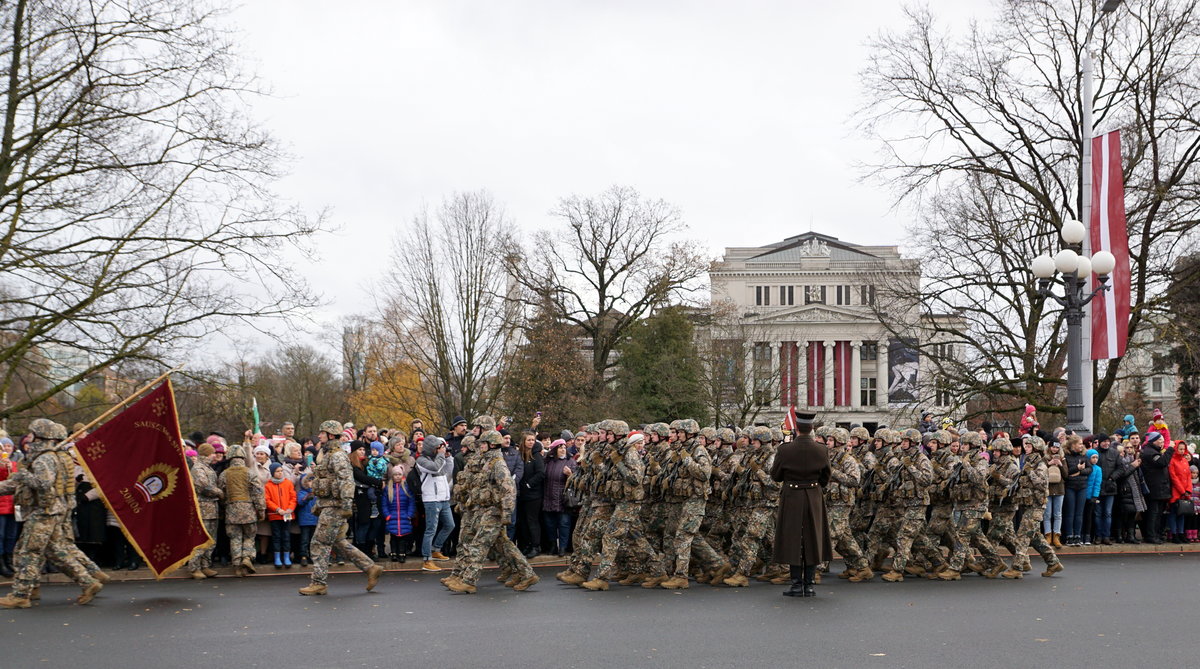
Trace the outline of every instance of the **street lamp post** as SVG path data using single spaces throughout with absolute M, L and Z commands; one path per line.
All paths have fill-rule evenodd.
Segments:
M 1080 131 L 1081 147 L 1080 178 L 1082 199 L 1081 218 L 1086 227 L 1091 225 L 1092 169 L 1091 151 L 1093 127 L 1093 60 L 1090 53 L 1090 44 L 1094 30 L 1105 15 L 1113 14 L 1124 0 L 1104 0 L 1099 8 L 1099 12 L 1090 24 L 1082 46 L 1081 63 L 1081 126 Z M 1093 370 L 1091 358 L 1091 327 L 1083 331 L 1082 348 L 1088 351 L 1088 363 L 1082 367 L 1082 400 L 1088 421 L 1093 420 L 1094 412 L 1093 389 Z M 1090 253 L 1090 236 L 1085 235 L 1082 245 L 1082 251 L 1085 256 Z M 1084 313 L 1090 323 L 1090 309 L 1085 308 Z
M 1078 252 L 1086 235 L 1086 228 L 1082 222 L 1072 220 L 1064 223 L 1061 232 L 1064 247 L 1054 256 L 1040 255 L 1031 262 L 1031 271 L 1038 280 L 1038 294 L 1055 300 L 1064 308 L 1067 325 L 1067 379 L 1068 383 L 1067 404 L 1067 428 L 1080 434 L 1091 432 L 1085 421 L 1090 421 L 1090 417 L 1085 417 L 1083 386 L 1083 323 L 1085 306 L 1097 295 L 1108 288 L 1108 279 L 1116 264 L 1115 257 L 1108 251 L 1099 251 L 1090 258 Z M 1088 277 L 1094 272 L 1097 276 L 1098 287 L 1088 295 L 1084 294 Z M 1063 296 L 1056 295 L 1052 289 L 1056 272 L 1062 274 Z

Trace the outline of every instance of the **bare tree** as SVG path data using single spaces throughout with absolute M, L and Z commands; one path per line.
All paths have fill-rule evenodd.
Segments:
M 696 346 L 701 362 L 701 389 L 713 423 L 717 425 L 733 424 L 740 425 L 754 424 L 763 410 L 780 404 L 783 369 L 779 366 L 757 360 L 752 356 L 748 364 L 746 346 L 772 339 L 764 327 L 741 316 L 737 307 L 732 301 L 713 302 L 702 310 L 698 316 Z M 771 350 L 771 356 L 779 356 L 779 350 Z
M 564 223 L 559 228 L 537 232 L 534 245 L 542 255 L 533 259 L 519 250 L 512 253 L 513 276 L 524 290 L 530 306 L 550 305 L 558 319 L 576 326 L 591 345 L 593 372 L 601 378 L 616 364 L 612 352 L 633 323 L 653 312 L 656 308 L 692 295 L 710 265 L 698 243 L 673 239 L 686 228 L 676 208 L 661 200 L 644 199 L 632 188 L 615 186 L 594 197 L 572 196 L 562 199 L 552 213 Z
M 447 426 L 454 415 L 472 416 L 491 410 L 499 397 L 511 355 L 514 311 L 508 299 L 508 275 L 503 262 L 513 234 L 512 225 L 487 192 L 468 192 L 447 197 L 432 220 L 427 212 L 419 214 L 395 239 L 396 255 L 405 259 L 381 283 L 379 295 L 381 321 L 374 325 L 378 335 L 394 343 L 395 362 L 410 365 L 417 373 L 428 405 L 439 414 L 434 418 Z
M 115 363 L 171 359 L 199 339 L 244 318 L 283 315 L 313 303 L 304 281 L 276 257 L 318 229 L 294 210 L 281 210 L 268 188 L 282 156 L 268 135 L 248 121 L 244 96 L 257 93 L 252 79 L 240 74 L 231 36 L 218 28 L 218 11 L 207 3 L 164 0 L 30 2 L 19 0 L 0 4 L 0 53 L 6 74 L 0 87 L 3 111 L 0 145 L 0 390 L 0 418 L 25 411 Z M 68 367 L 35 363 L 62 350 L 82 354 L 84 362 Z M 27 392 L 9 393 L 26 374 L 42 374 L 43 384 L 22 384 Z
M 941 32 L 927 10 L 909 10 L 907 26 L 901 33 L 884 33 L 871 43 L 872 58 L 861 75 L 869 101 L 860 116 L 864 129 L 883 143 L 885 158 L 871 173 L 893 185 L 900 200 L 912 204 L 918 213 L 911 244 L 923 255 L 925 284 L 900 289 L 897 299 L 916 300 L 928 317 L 953 312 L 962 313 L 966 326 L 949 325 L 954 319 L 925 319 L 938 336 L 967 348 L 966 365 L 944 371 L 967 391 L 989 393 L 1012 404 L 1036 399 L 1051 410 L 1059 410 L 1057 386 L 1062 383 L 1061 310 L 1035 293 L 1027 262 L 1037 253 L 1055 248 L 1063 220 L 1080 217 L 1082 195 L 1079 178 L 1081 95 L 1080 62 L 1086 37 L 1095 25 L 1091 48 L 1098 54 L 1093 102 L 1097 129 L 1122 129 L 1134 306 L 1128 330 L 1132 333 L 1150 311 L 1162 309 L 1169 294 L 1169 271 L 1173 260 L 1193 244 L 1200 211 L 1200 30 L 1196 0 L 1151 0 L 1125 4 L 1114 17 L 1099 22 L 1095 3 L 1081 0 L 1030 0 L 1004 3 L 994 24 L 974 25 L 959 39 Z M 1099 407 L 1119 375 L 1120 359 L 1103 366 L 1094 392 Z

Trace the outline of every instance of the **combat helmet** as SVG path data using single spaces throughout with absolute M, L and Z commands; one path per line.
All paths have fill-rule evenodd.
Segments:
M 463 449 L 470 449 L 474 444 L 476 440 L 474 435 L 468 434 L 463 437 L 460 442 L 460 447 Z
M 484 414 L 476 417 L 472 424 L 473 427 L 477 426 L 481 428 L 481 432 L 496 431 L 496 421 L 493 416 Z
M 872 436 L 872 440 L 877 439 L 882 440 L 886 443 L 888 443 L 887 439 L 887 435 L 890 430 L 885 427 L 878 427 Z
M 1000 453 L 1009 454 L 1013 452 L 1013 446 L 1010 440 L 1004 437 L 1000 437 L 993 440 L 990 445 L 992 449 L 999 451 Z
M 336 420 L 326 420 L 321 423 L 319 427 L 319 432 L 323 432 L 332 437 L 337 437 L 342 434 L 343 430 L 341 422 Z
M 899 445 L 903 437 L 903 436 L 900 430 L 887 429 L 885 433 L 885 444 L 892 445 Z
M 677 418 L 669 423 L 669 430 L 683 431 L 682 420 Z
M 829 438 L 839 445 L 843 445 L 847 444 L 850 436 L 851 436 L 850 432 L 843 428 L 833 428 L 830 432 Z M 855 428 L 859 430 L 864 428 Z
M 686 434 L 693 435 L 700 433 L 700 427 L 697 421 L 689 418 L 680 420 L 680 427 Z
M 960 436 L 960 444 L 965 447 L 970 448 L 982 448 L 982 440 L 978 432 L 972 431 L 968 431 Z
M 784 439 L 784 436 L 781 428 L 775 427 L 770 428 L 771 432 L 771 440 L 777 443 L 782 443 Z
M 921 432 L 914 428 L 908 428 L 901 433 L 901 440 L 908 440 L 914 444 L 918 444 L 921 442 L 922 436 Z
M 630 432 L 629 426 L 625 421 L 617 420 L 611 420 L 607 429 L 613 432 L 618 437 L 626 437 Z
M 1047 449 L 1047 445 L 1045 441 L 1039 437 L 1035 436 L 1031 436 L 1026 439 L 1026 443 L 1030 445 L 1033 451 L 1040 454 L 1045 454 Z
M 227 452 L 227 459 L 231 461 L 235 459 L 247 460 L 246 450 L 244 446 L 239 444 L 235 444 L 228 447 Z
M 699 434 L 704 437 L 710 443 L 718 438 L 717 431 L 714 427 L 705 427 L 700 430 Z
M 503 445 L 503 437 L 497 430 L 489 430 L 482 433 L 478 440 L 481 443 L 488 444 L 491 446 L 499 446 Z
M 648 430 L 662 438 L 667 438 L 669 435 L 670 428 L 665 422 L 657 422 L 648 427 Z
M 36 439 L 44 441 L 58 441 L 66 438 L 65 428 L 50 420 L 45 418 L 39 418 L 32 421 L 29 426 L 29 431 Z
M 870 432 L 864 426 L 857 426 L 848 431 L 848 436 L 857 438 L 864 443 L 871 440 Z
M 943 446 L 950 444 L 952 440 L 950 434 L 945 430 L 938 430 L 928 433 L 928 436 L 931 441 L 936 441 Z
M 828 439 L 831 433 L 831 431 L 835 427 L 825 424 L 824 424 L 816 428 L 815 435 L 824 439 Z
M 764 444 L 771 442 L 771 432 L 770 428 L 763 426 L 757 426 L 750 429 L 748 437 L 752 441 L 758 441 Z
M 730 428 L 721 428 L 717 430 L 717 438 L 725 445 L 732 445 L 736 440 L 736 433 Z

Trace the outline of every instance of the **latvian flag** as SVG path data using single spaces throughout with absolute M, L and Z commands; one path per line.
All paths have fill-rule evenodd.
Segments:
M 1096 360 L 1117 358 L 1125 355 L 1131 299 L 1129 253 L 1125 211 L 1119 130 L 1092 138 L 1092 205 L 1089 225 L 1092 254 L 1105 249 L 1116 257 L 1116 266 L 1110 278 L 1112 288 L 1097 295 L 1091 305 L 1092 348 L 1091 359 Z M 1089 292 L 1095 288 L 1095 278 L 1089 277 Z

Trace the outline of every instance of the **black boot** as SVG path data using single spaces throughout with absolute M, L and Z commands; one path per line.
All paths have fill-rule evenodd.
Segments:
M 803 578 L 804 570 L 802 566 L 794 565 L 790 565 L 790 574 L 791 584 L 789 588 L 782 593 L 784 596 L 793 597 L 800 597 L 805 596 L 803 593 Z
M 4 577 L 6 578 L 15 576 L 10 564 L 10 556 L 6 555 L 0 556 L 0 577 Z
M 804 569 L 803 594 L 804 597 L 815 597 L 814 585 L 817 565 L 812 566 L 806 566 Z

